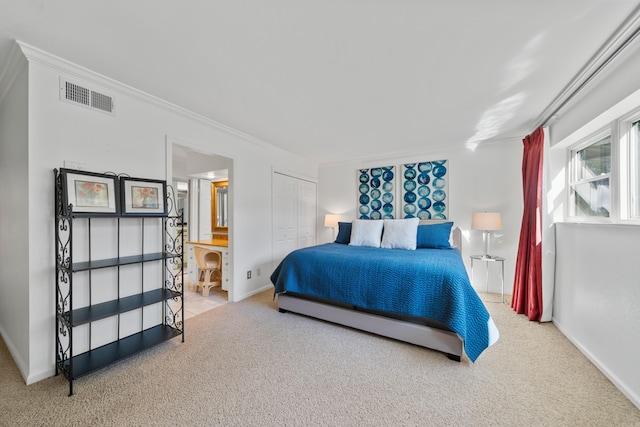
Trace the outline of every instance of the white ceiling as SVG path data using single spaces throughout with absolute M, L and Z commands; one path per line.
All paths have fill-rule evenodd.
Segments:
M 188 109 L 318 163 L 355 159 L 377 155 L 418 153 L 455 148 L 513 138 L 519 140 L 539 125 L 544 111 L 640 3 L 636 0 L 430 0 L 135 0 L 0 0 L 0 76 L 14 38 Z

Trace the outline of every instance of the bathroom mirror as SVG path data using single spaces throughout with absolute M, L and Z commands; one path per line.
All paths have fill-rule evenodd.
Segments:
M 228 181 L 221 181 L 219 182 L 212 182 L 212 228 L 213 232 L 219 232 L 228 233 Z

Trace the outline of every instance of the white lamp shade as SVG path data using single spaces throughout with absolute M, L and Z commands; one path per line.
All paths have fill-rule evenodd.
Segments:
M 489 231 L 501 230 L 502 228 L 501 217 L 500 213 L 490 212 L 478 212 L 473 214 L 471 227 L 474 229 Z
M 341 216 L 336 214 L 326 214 L 325 217 L 324 222 L 324 226 L 334 228 L 338 227 L 338 223 L 341 219 Z

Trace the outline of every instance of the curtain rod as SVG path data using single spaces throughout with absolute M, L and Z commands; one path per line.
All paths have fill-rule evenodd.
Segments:
M 638 5 L 627 19 L 600 49 L 545 110 L 540 116 L 545 118 L 538 120 L 534 130 L 541 126 L 545 126 L 549 124 L 562 108 L 563 108 L 574 98 L 624 50 L 640 35 L 640 5 Z M 613 48 L 630 30 L 631 34 L 626 37 L 623 42 L 607 55 L 607 52 Z M 603 57 L 605 58 L 600 64 L 596 65 Z M 595 69 L 588 71 L 595 66 Z

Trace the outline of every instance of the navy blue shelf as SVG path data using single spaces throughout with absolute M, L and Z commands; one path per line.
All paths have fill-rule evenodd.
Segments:
M 157 253 L 151 253 L 117 258 L 113 258 L 72 263 L 71 267 L 71 271 L 76 272 L 104 268 L 140 263 L 145 262 L 156 261 L 173 258 L 179 258 L 182 254 L 174 254 L 163 252 L 159 252 Z
M 159 289 L 150 291 L 89 306 L 76 309 L 71 312 L 72 321 L 71 326 L 77 326 L 106 318 L 122 313 L 180 296 L 182 294 L 166 289 Z M 69 323 L 71 313 L 67 312 L 64 315 L 65 320 Z
M 114 213 L 80 213 L 67 206 L 67 169 L 54 169 L 56 219 L 55 223 L 56 303 L 56 374 L 61 373 L 69 380 L 69 395 L 73 395 L 73 380 L 179 336 L 184 343 L 184 309 L 183 286 L 172 271 L 183 267 L 184 223 L 182 212 L 177 211 L 173 190 L 168 194 L 165 181 L 149 180 L 162 184 L 165 201 L 165 212 L 151 215 L 129 215 L 117 206 Z M 118 335 L 116 340 L 80 354 L 74 355 L 73 329 L 82 325 L 89 326 L 89 347 L 91 342 L 92 322 L 108 319 L 116 320 L 120 330 L 120 313 L 128 313 L 140 319 L 140 323 L 149 325 L 148 329 L 137 328 L 135 334 L 122 338 Z M 138 275 L 140 283 L 146 283 L 143 263 L 150 263 L 146 267 L 163 270 L 154 289 L 144 292 L 136 282 L 123 284 L 120 271 L 114 271 L 121 266 L 140 265 Z M 91 270 L 112 269 L 103 281 L 96 282 L 107 287 L 119 298 L 93 304 Z M 93 259 L 91 248 L 102 244 L 101 236 L 111 230 L 114 234 L 116 251 L 106 254 L 112 258 Z M 155 304 L 161 305 L 162 317 L 147 319 L 142 309 Z M 73 306 L 74 291 L 89 295 L 89 305 L 83 307 Z M 80 250 L 74 252 L 74 223 L 78 219 L 83 219 L 80 223 L 83 231 L 79 236 Z M 114 192 L 120 193 L 119 183 L 121 176 L 131 180 L 148 181 L 126 175 L 106 174 L 114 180 Z M 74 290 L 74 273 L 89 272 L 88 287 L 85 280 L 80 280 L 79 290 Z M 150 230 L 162 243 L 153 238 L 151 246 L 147 246 L 148 239 L 144 237 L 147 225 L 151 225 Z M 138 243 L 130 247 L 122 238 L 125 233 L 133 233 L 130 237 Z M 98 233 L 92 228 L 93 218 L 97 219 Z M 120 297 L 124 291 L 140 293 Z M 101 176 L 106 175 L 87 172 L 86 175 Z M 133 227 L 121 228 L 123 222 Z M 134 254 L 137 246 L 142 253 Z M 178 270 L 182 277 L 185 272 Z M 175 212 L 175 216 L 168 213 Z
M 128 357 L 181 335 L 182 332 L 166 325 L 159 325 L 154 327 L 73 357 L 69 360 L 64 361 L 63 366 L 70 374 L 70 380 L 76 379 L 82 376 L 119 361 Z

